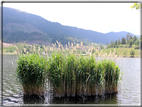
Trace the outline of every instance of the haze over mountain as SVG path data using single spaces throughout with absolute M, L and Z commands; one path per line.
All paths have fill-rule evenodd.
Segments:
M 112 39 L 114 41 L 120 39 L 118 38 L 126 37 L 126 34 L 129 33 L 124 31 L 120 32 L 110 32 L 105 34 L 98 32 L 90 30 L 85 30 L 80 28 L 68 26 L 61 25 L 60 23 L 54 22 L 49 21 L 39 16 L 32 14 L 31 14 L 14 9 L 5 7 L 3 7 L 3 41 L 9 43 L 18 42 L 22 42 L 26 41 L 26 43 L 42 44 L 48 45 L 52 43 L 55 43 L 56 41 L 57 40 L 63 44 L 67 44 L 69 42 L 81 42 L 79 41 L 87 42 L 104 43 L 102 44 L 110 43 Z

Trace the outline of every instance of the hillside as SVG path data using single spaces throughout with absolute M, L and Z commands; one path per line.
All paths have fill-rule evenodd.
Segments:
M 3 47 L 8 47 L 15 46 L 15 47 L 17 46 L 13 44 L 5 43 L 3 41 Z M 1 45 L 1 40 L 0 42 L 0 47 Z
M 31 14 L 14 9 L 5 7 L 3 7 L 3 41 L 8 43 L 19 42 L 24 42 L 31 44 L 40 44 L 48 45 L 52 43 L 55 43 L 56 41 L 57 40 L 63 44 L 63 45 L 68 43 L 69 42 L 79 42 L 83 41 L 84 43 L 88 42 L 103 43 L 103 44 L 110 43 L 112 39 L 114 41 L 122 37 L 125 37 L 128 32 L 122 31 L 124 32 L 112 32 L 104 34 L 99 32 L 88 30 L 81 29 L 76 27 L 65 26 L 60 24 L 60 23 L 55 22 L 51 22 L 39 16 Z

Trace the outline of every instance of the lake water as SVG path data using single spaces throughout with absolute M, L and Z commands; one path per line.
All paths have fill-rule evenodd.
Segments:
M 127 105 L 140 105 L 141 103 L 141 93 L 140 88 L 141 85 L 140 80 L 141 76 L 140 69 L 140 58 L 122 58 L 124 59 L 120 61 L 117 61 L 117 63 L 120 67 L 122 72 L 123 71 L 124 72 L 123 77 L 118 89 L 118 93 L 116 94 L 110 95 L 112 96 L 99 97 L 81 98 L 76 99 L 74 98 L 58 99 L 52 98 L 52 96 L 50 93 L 51 98 L 48 97 L 48 92 L 47 94 L 44 101 L 42 100 L 44 99 L 28 99 L 22 95 L 22 87 L 18 82 L 16 79 L 16 63 L 18 56 L 14 55 L 4 55 L 3 58 L 3 100 L 3 105 L 8 105 L 31 104 L 37 103 L 38 104 L 80 104 L 108 104 Z

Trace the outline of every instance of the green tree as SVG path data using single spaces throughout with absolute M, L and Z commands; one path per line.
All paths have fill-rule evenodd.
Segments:
M 44 44 L 43 44 L 39 47 L 44 49 L 45 45 L 44 47 Z
M 127 40 L 128 39 L 125 39 L 126 45 L 128 43 Z
M 139 46 L 139 40 L 136 40 L 135 42 L 135 46 Z
M 132 47 L 132 43 L 133 43 L 131 38 L 129 41 L 129 47 Z
M 127 42 L 130 38 L 130 33 L 127 33 L 126 38 Z
M 119 46 L 120 44 L 120 39 L 119 37 L 118 44 Z
M 116 46 L 118 44 L 116 39 L 115 44 Z
M 134 36 L 130 35 L 130 39 L 132 39 L 132 37 Z
M 142 4 L 137 3 L 133 3 L 135 4 L 129 8 L 132 8 L 133 10 L 133 8 L 138 10 L 142 9 Z M 142 35 L 140 35 L 140 50 L 142 50 Z
M 111 42 L 110 47 L 114 48 L 115 44 L 114 46 L 114 43 L 112 39 Z
M 137 36 L 134 35 L 133 39 L 134 43 L 137 39 Z
M 126 41 L 124 37 L 123 37 L 121 41 L 122 45 L 127 43 L 126 42 Z

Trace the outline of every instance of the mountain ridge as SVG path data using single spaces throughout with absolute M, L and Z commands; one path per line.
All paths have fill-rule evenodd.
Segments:
M 79 41 L 88 42 L 102 43 L 104 44 L 112 42 L 110 41 L 112 40 L 114 41 L 120 39 L 118 38 L 126 37 L 126 34 L 130 32 L 128 32 L 124 31 L 116 33 L 117 32 L 101 33 L 96 31 L 83 29 L 81 28 L 64 25 L 61 24 L 57 22 L 52 22 L 45 19 L 40 16 L 25 12 L 20 12 L 20 10 L 15 9 L 11 8 L 3 7 L 3 41 L 6 42 L 10 43 L 17 42 L 21 42 L 25 41 L 28 43 L 34 43 L 43 44 L 41 43 L 48 45 L 52 43 L 55 43 L 56 41 L 57 40 L 63 44 L 67 44 L 69 42 L 81 42 Z

